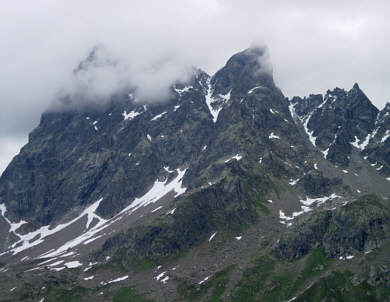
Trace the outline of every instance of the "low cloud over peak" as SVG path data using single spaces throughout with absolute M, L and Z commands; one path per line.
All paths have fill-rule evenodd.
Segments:
M 156 100 L 166 95 L 169 84 L 179 79 L 185 78 L 194 66 L 213 74 L 235 53 L 244 49 L 254 41 L 265 41 L 271 51 L 275 83 L 289 96 L 323 92 L 332 87 L 350 87 L 357 81 L 371 100 L 379 107 L 383 107 L 390 97 L 389 75 L 390 61 L 388 52 L 390 31 L 390 5 L 388 1 L 380 0 L 373 5 L 369 2 L 348 0 L 319 3 L 307 0 L 289 2 L 278 0 L 270 2 L 258 1 L 205 0 L 181 2 L 176 0 L 140 2 L 119 0 L 109 1 L 31 1 L 23 1 L 3 3 L 0 15 L 0 38 L 3 44 L 0 50 L 0 97 L 1 102 L 0 119 L 0 136 L 3 142 L 8 138 L 25 137 L 38 122 L 40 114 L 57 98 L 58 92 L 83 91 L 90 86 L 91 99 L 110 94 L 113 90 L 131 85 L 144 100 Z M 101 62 L 92 68 L 94 72 L 82 73 L 75 77 L 72 72 L 99 42 L 104 45 L 109 59 Z

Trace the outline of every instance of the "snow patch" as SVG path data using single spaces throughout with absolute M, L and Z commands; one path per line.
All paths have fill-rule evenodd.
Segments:
M 309 212 L 313 210 L 309 207 L 315 203 L 317 207 L 318 206 L 325 202 L 339 197 L 334 193 L 330 196 L 325 197 L 310 199 L 312 198 L 307 198 L 304 200 L 300 200 L 301 204 L 301 211 L 295 212 L 292 213 L 292 216 L 288 216 L 281 210 L 279 210 L 279 214 L 280 222 L 281 224 L 285 224 L 289 221 L 293 220 L 294 218 L 299 216 L 307 212 Z M 288 227 L 292 224 L 287 224 Z
M 279 139 L 281 138 L 273 133 L 275 132 L 271 132 L 270 136 L 269 134 L 269 139 Z
M 58 232 L 65 228 L 87 215 L 87 219 L 86 228 L 87 229 L 94 218 L 98 219 L 99 222 L 96 224 L 98 225 L 106 221 L 94 213 L 100 204 L 103 198 L 100 199 L 85 209 L 79 216 L 68 222 L 63 224 L 58 225 L 51 230 L 49 225 L 40 228 L 32 232 L 22 235 L 15 233 L 19 238 L 19 240 L 12 244 L 9 250 L 4 253 L 12 252 L 14 256 L 15 255 L 29 248 L 37 245 L 43 242 L 45 238 Z M 53 257 L 59 254 L 43 254 L 47 257 Z M 67 251 L 65 249 L 63 252 Z M 31 240 L 36 239 L 33 241 Z
M 167 113 L 168 112 L 162 112 L 162 113 L 157 115 L 150 120 L 153 121 L 154 121 L 159 119 Z
M 256 90 L 263 87 L 264 86 L 258 86 L 254 87 L 248 91 L 248 94 L 251 94 Z
M 321 151 L 322 152 L 325 159 L 327 159 L 328 154 L 329 150 L 329 148 L 325 149 L 327 150 Z
M 216 232 L 212 234 L 208 240 L 208 242 L 212 242 L 211 241 L 215 236 L 217 233 L 218 232 Z
M 162 206 L 160 206 L 151 211 L 151 213 L 153 213 L 161 209 L 162 208 L 164 207 Z
M 5 204 L 0 204 L 0 214 L 6 221 L 9 225 L 10 227 L 9 232 L 12 233 L 13 233 L 20 238 L 20 235 L 16 233 L 16 230 L 24 224 L 27 223 L 26 221 L 22 220 L 16 223 L 12 223 L 5 215 L 7 211 Z
M 211 275 L 206 277 L 198 283 L 200 285 L 207 281 L 211 276 Z
M 310 206 L 315 203 L 317 204 L 317 206 L 324 203 L 329 200 L 332 200 L 336 198 L 337 198 L 341 197 L 334 193 L 329 196 L 327 196 L 319 198 L 311 198 L 307 197 L 306 199 L 302 200 L 300 200 L 301 203 L 306 206 Z
M 193 89 L 193 86 L 187 86 L 181 89 L 175 88 L 174 87 L 175 92 L 179 94 L 180 97 L 184 94 L 188 92 L 191 89 Z
M 231 158 L 227 160 L 225 160 L 225 163 L 227 163 L 231 161 L 232 159 L 236 159 L 238 161 L 242 159 L 242 156 L 238 154 L 237 154 Z
M 316 139 L 313 135 L 314 130 L 310 132 L 308 129 L 308 124 L 311 117 L 314 112 L 314 110 L 305 120 L 305 122 L 303 124 L 304 129 L 308 136 L 310 141 L 314 147 L 315 145 L 316 147 Z
M 109 220 L 102 219 L 102 218 L 95 214 L 95 212 L 103 198 L 100 199 L 86 209 L 76 218 L 66 223 L 59 225 L 52 229 L 48 226 L 44 226 L 37 230 L 23 235 L 18 235 L 20 239 L 12 245 L 10 247 L 5 253 L 12 252 L 14 255 L 43 242 L 45 238 L 56 233 L 72 224 L 83 217 L 87 215 L 86 231 L 73 239 L 65 243 L 55 250 L 52 250 L 41 255 L 38 258 L 59 256 L 65 254 L 67 250 L 83 243 L 86 244 L 98 239 L 100 235 L 95 235 L 107 227 L 120 219 L 124 214 L 129 215 L 141 207 L 155 202 L 173 190 L 175 198 L 185 192 L 186 188 L 182 187 L 182 180 L 186 171 L 186 169 L 182 171 L 176 170 L 178 174 L 173 180 L 168 183 L 168 180 L 164 182 L 157 180 L 146 194 L 139 198 L 137 198 L 126 208 Z M 95 218 L 98 222 L 92 227 L 89 226 Z
M 114 218 L 120 215 L 128 212 L 130 214 L 140 208 L 148 205 L 157 201 L 171 191 L 175 191 L 175 197 L 185 193 L 186 189 L 182 187 L 182 181 L 185 173 L 187 169 L 182 170 L 176 169 L 178 174 L 169 184 L 167 179 L 165 182 L 157 180 L 153 185 L 151 189 L 143 196 L 139 198 L 134 199 L 134 200 L 130 205 L 125 208 L 118 214 Z
M 73 269 L 71 268 L 76 268 L 82 266 L 82 263 L 78 261 L 71 261 L 64 264 L 67 268 Z
M 104 285 L 115 283 L 128 279 L 128 275 L 125 275 L 125 276 L 114 279 L 106 282 L 103 281 L 99 284 Z
M 124 118 L 124 120 L 131 120 L 137 116 L 141 114 L 142 113 L 137 112 L 134 110 L 130 111 L 132 112 L 127 113 L 127 112 L 125 109 L 122 113 L 122 115 Z
M 375 137 L 376 134 L 379 128 L 376 128 L 373 132 L 368 134 L 363 141 L 358 142 L 358 139 L 356 135 L 355 137 L 355 141 L 350 143 L 353 145 L 353 146 L 361 150 L 364 150 L 367 146 L 368 145 L 371 138 Z
M 168 214 L 173 215 L 175 213 L 176 209 L 177 208 L 172 209 L 171 211 L 167 212 L 167 216 Z
M 207 87 L 208 85 L 207 93 L 205 97 L 206 103 L 213 118 L 213 122 L 216 123 L 219 114 L 222 109 L 222 105 L 218 103 L 218 108 L 215 109 L 212 105 L 217 102 L 223 99 L 223 103 L 226 103 L 229 99 L 230 101 L 231 91 L 224 95 L 219 94 L 219 100 L 212 96 L 213 90 L 212 92 L 211 81 L 210 77 L 207 81 Z
M 390 136 L 390 130 L 386 130 L 385 135 L 382 137 L 381 142 L 382 143 L 384 143 Z

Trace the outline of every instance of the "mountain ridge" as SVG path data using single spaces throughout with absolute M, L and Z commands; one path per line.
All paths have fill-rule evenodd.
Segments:
M 237 281 L 229 283 L 232 291 L 224 300 L 244 295 L 238 288 L 254 265 L 274 267 L 294 267 L 293 261 L 304 264 L 315 254 L 324 261 L 313 282 L 321 283 L 317 276 L 334 271 L 335 262 L 350 269 L 355 263 L 354 257 L 365 260 L 365 252 L 385 253 L 389 237 L 388 205 L 390 173 L 389 142 L 390 121 L 388 106 L 379 111 L 356 84 L 348 91 L 338 88 L 321 95 L 287 99 L 274 83 L 266 49 L 254 48 L 233 55 L 224 66 L 211 77 L 198 69 L 187 83 L 172 84 L 170 98 L 165 103 L 141 104 L 131 91 L 119 92 L 101 108 L 85 107 L 65 111 L 44 113 L 38 127 L 30 134 L 28 143 L 0 177 L 1 224 L 9 230 L 0 234 L 3 243 L 0 261 L 6 263 L 4 291 L 9 284 L 16 284 L 14 274 L 30 269 L 37 272 L 46 281 L 49 275 L 63 272 L 84 286 L 89 299 L 107 299 L 94 294 L 92 288 L 98 288 L 113 298 L 107 278 L 120 271 L 127 276 L 122 282 L 127 282 L 143 292 L 148 292 L 148 284 L 152 287 L 149 297 L 162 301 L 182 301 L 194 294 L 200 302 L 213 295 L 206 290 L 204 299 L 191 291 L 192 286 L 204 292 L 203 283 L 214 289 L 214 281 L 193 284 L 195 279 L 205 278 L 203 271 L 211 271 L 213 276 L 232 271 Z M 279 294 L 277 301 L 292 299 L 292 294 L 305 293 L 304 286 L 289 287 L 285 294 Z M 157 278 L 158 267 L 177 263 L 176 267 Z M 346 234 L 358 229 L 348 240 L 334 236 L 334 232 Z M 235 268 L 225 271 L 229 265 L 242 266 L 242 279 Z M 257 299 L 269 297 L 256 286 Z M 191 256 L 203 265 L 201 272 L 191 260 Z M 34 289 L 27 294 L 37 297 L 43 296 Z M 80 280 L 91 277 L 88 271 L 95 272 L 96 279 Z M 356 285 L 371 279 L 361 276 Z M 373 244 L 373 235 L 381 238 L 377 245 Z M 368 234 L 369 240 L 361 239 L 362 234 Z M 239 259 L 240 252 L 247 257 Z

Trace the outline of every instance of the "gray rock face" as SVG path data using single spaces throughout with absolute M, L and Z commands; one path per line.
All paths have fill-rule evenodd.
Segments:
M 362 144 L 366 137 L 374 131 L 377 117 L 379 111 L 370 101 L 362 91 L 356 83 L 349 92 L 342 89 L 337 88 L 332 91 L 328 91 L 324 97 L 320 95 L 312 95 L 305 99 L 295 98 L 291 100 L 296 112 L 304 122 L 307 130 L 313 138 L 315 144 L 320 150 L 325 151 L 325 155 L 328 160 L 343 167 L 347 167 L 349 162 L 349 156 L 354 142 Z
M 333 257 L 338 256 L 345 257 L 349 255 L 353 255 L 357 252 L 369 251 L 382 246 L 390 240 L 390 213 L 388 208 L 374 195 L 368 195 L 362 197 L 356 201 L 334 210 L 326 211 L 314 214 L 294 225 L 283 235 L 278 245 L 278 250 L 283 257 L 290 259 L 304 255 L 309 251 L 315 247 L 322 247 L 328 255 Z
M 386 176 L 390 176 L 390 103 L 387 103 L 385 107 L 380 111 L 377 117 L 375 124 L 375 129 L 371 134 L 368 141 L 368 145 L 366 149 L 362 152 L 363 155 L 368 157 L 369 161 L 374 165 L 382 175 Z
M 13 221 L 23 219 L 30 222 L 24 229 L 30 230 L 37 226 L 55 223 L 73 216 L 87 205 L 104 195 L 104 200 L 96 211 L 103 217 L 111 217 L 129 204 L 132 199 L 145 193 L 155 180 L 167 177 L 165 167 L 171 170 L 189 168 L 183 181 L 186 187 L 193 189 L 215 179 L 219 179 L 223 173 L 224 167 L 215 167 L 215 163 L 223 158 L 227 159 L 237 154 L 256 162 L 264 156 L 265 166 L 303 154 L 307 151 L 288 110 L 288 102 L 273 82 L 272 75 L 261 63 L 265 51 L 260 49 L 249 49 L 232 57 L 222 69 L 211 78 L 202 71 L 195 70 L 192 79 L 187 83 L 178 83 L 172 87 L 170 99 L 163 103 L 151 104 L 141 104 L 125 93 L 114 95 L 109 103 L 98 108 L 86 106 L 74 110 L 74 105 L 59 112 L 47 112 L 43 114 L 39 125 L 30 135 L 28 143 L 13 160 L 0 179 L 0 203 L 6 204 L 8 217 Z M 77 68 L 85 68 L 94 58 L 93 54 Z M 301 146 L 298 152 L 286 152 L 293 144 Z M 211 111 L 213 106 L 219 113 L 213 115 Z M 279 138 L 275 139 L 270 138 L 271 132 Z M 285 173 L 287 168 L 283 169 L 276 173 Z M 69 100 L 73 104 L 78 100 Z
M 31 132 L 28 143 L 13 160 L 0 178 L 0 235 L 1 263 L 5 258 L 7 269 L 17 262 L 25 270 L 29 265 L 40 272 L 45 270 L 51 273 L 66 261 L 98 262 L 99 266 L 66 273 L 92 283 L 89 269 L 96 270 L 96 290 L 87 290 L 94 298 L 105 283 L 113 267 L 133 272 L 140 265 L 164 265 L 188 253 L 204 264 L 201 273 L 217 272 L 230 265 L 228 272 L 234 271 L 235 283 L 242 276 L 242 281 L 227 287 L 243 286 L 236 292 L 246 298 L 247 289 L 253 291 L 250 297 L 266 297 L 271 301 L 287 301 L 304 292 L 310 296 L 307 286 L 331 274 L 332 258 L 347 259 L 357 258 L 374 249 L 384 258 L 368 263 L 351 282 L 357 286 L 367 281 L 374 286 L 388 282 L 387 254 L 390 232 L 389 191 L 387 187 L 390 174 L 390 104 L 379 112 L 355 83 L 350 92 L 337 88 L 324 94 L 288 100 L 274 82 L 266 48 L 251 48 L 232 56 L 213 77 L 195 68 L 189 81 L 172 84 L 168 98 L 152 104 L 138 100 L 132 87 L 119 91 L 101 106 L 84 100 L 82 107 L 77 96 L 68 96 L 61 99 L 61 110 L 49 110 L 43 114 L 39 126 Z M 175 290 L 169 282 L 162 287 L 156 275 L 159 268 L 142 273 L 143 287 L 149 290 L 150 280 L 156 281 L 159 292 L 156 297 L 174 300 Z M 180 258 L 183 270 L 176 276 L 192 283 L 197 280 L 200 267 Z M 118 64 L 114 61 L 96 62 L 100 51 L 97 47 L 74 71 L 75 76 L 98 64 Z M 202 287 L 199 279 L 193 287 L 195 298 Z M 51 257 L 47 263 L 37 264 L 36 257 Z M 144 198 L 143 203 L 136 209 L 130 206 Z M 349 272 L 340 278 L 349 284 Z M 18 236 L 16 249 L 8 249 Z M 57 227 L 71 221 L 69 225 L 58 231 Z M 21 246 L 20 254 L 9 255 Z M 132 282 L 139 277 L 128 273 Z M 232 261 L 238 261 L 236 269 Z M 25 221 L 21 227 L 16 223 Z

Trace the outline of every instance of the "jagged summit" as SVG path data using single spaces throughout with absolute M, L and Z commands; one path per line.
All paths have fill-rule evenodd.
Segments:
M 273 79 L 272 72 L 272 68 L 267 48 L 249 48 L 232 56 L 227 62 L 225 66 L 214 75 L 211 81 L 214 86 L 217 93 L 224 94 L 231 90 L 234 95 L 241 96 L 247 92 L 250 89 L 257 86 L 263 86 L 272 89 L 276 89 Z
M 87 72 L 91 69 L 95 68 L 104 67 L 108 65 L 115 66 L 117 63 L 109 53 L 107 49 L 103 44 L 99 44 L 99 45 L 94 46 L 85 59 L 81 61 L 77 67 L 73 70 L 73 74 L 76 76 L 80 74 L 80 73 Z

